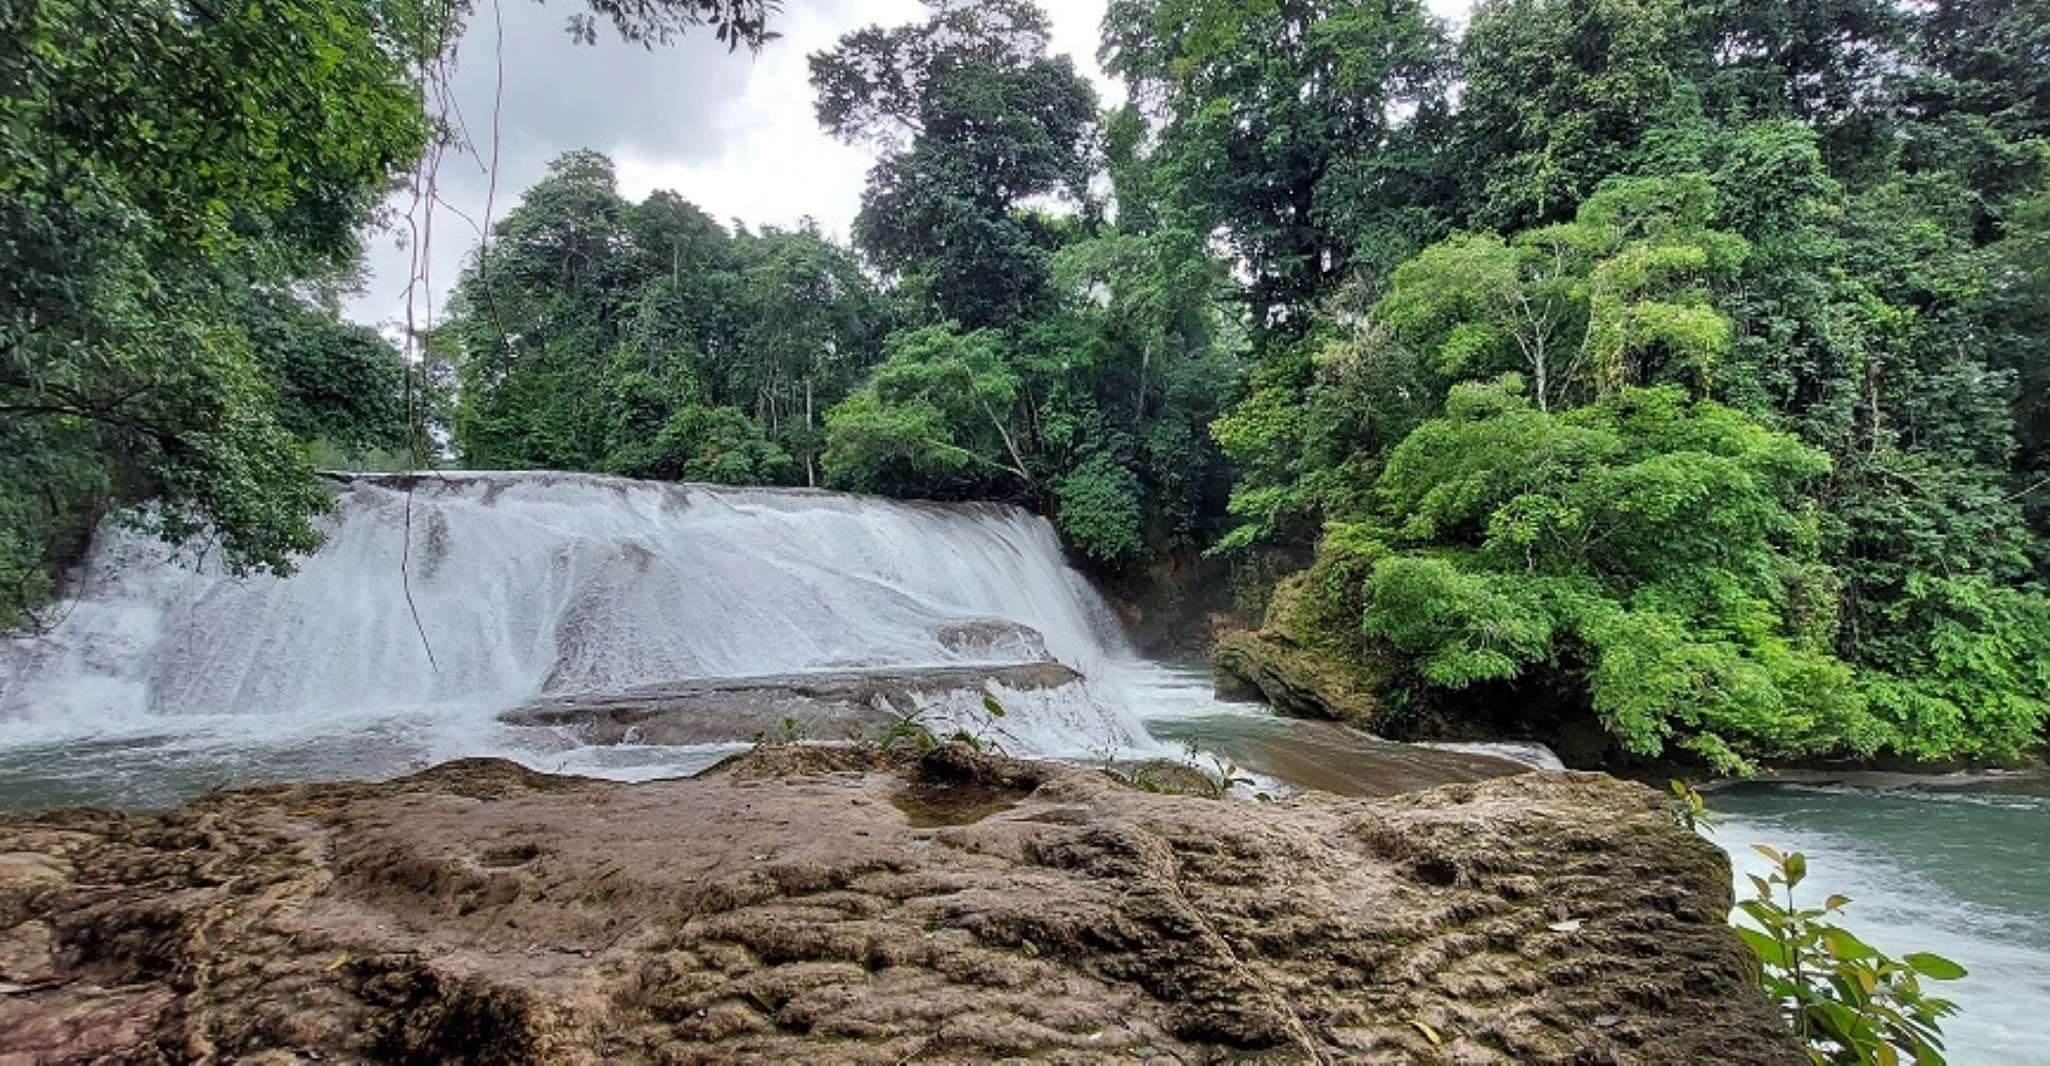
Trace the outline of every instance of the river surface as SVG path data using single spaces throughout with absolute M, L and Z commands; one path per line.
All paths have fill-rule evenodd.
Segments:
M 2050 780 L 2042 776 L 1965 775 L 1940 777 L 1868 774 L 1802 784 L 1740 784 L 1707 793 L 1708 807 L 1725 818 L 1712 837 L 1732 853 L 1740 885 L 1748 885 L 1742 873 L 1766 874 L 1767 862 L 1749 848 L 1754 842 L 1806 854 L 1810 871 L 1796 898 L 1812 906 L 1834 892 L 1852 898 L 1840 922 L 1891 955 L 1924 950 L 1951 957 L 1970 971 L 1958 982 L 1933 983 L 1963 1010 L 1944 1024 L 1951 1063 L 2050 1063 Z
M 102 534 L 53 631 L 0 644 L 0 811 L 75 805 L 165 807 L 212 789 L 281 780 L 386 778 L 461 756 L 503 756 L 548 771 L 630 780 L 693 774 L 748 746 L 747 741 L 681 746 L 588 743 L 575 730 L 507 726 L 497 715 L 539 694 L 617 691 L 676 679 L 1059 660 L 1082 678 L 1048 690 L 995 692 L 1008 711 L 1000 723 L 981 719 L 980 692 L 937 697 L 922 708 L 938 731 L 965 724 L 1018 755 L 1096 762 L 1168 758 L 1250 779 L 1255 792 L 1311 788 L 1359 796 L 1487 775 L 1558 762 L 1538 745 L 1396 745 L 1337 725 L 1276 718 L 1262 707 L 1215 700 L 1206 672 L 1138 659 L 1102 598 L 1066 564 L 1050 525 L 1014 507 L 925 505 L 824 493 L 664 485 L 564 474 L 450 474 L 421 479 L 408 501 L 401 481 L 370 476 L 341 482 L 327 546 L 290 579 L 229 576 L 202 554 L 169 551 L 111 528 Z M 1948 1024 L 1953 1063 L 2050 1062 L 2050 782 L 2043 778 L 1864 777 L 1722 788 L 1708 802 L 1728 820 L 1715 834 L 1740 872 L 1761 868 L 1751 842 L 1806 852 L 1814 898 L 1838 891 L 1854 899 L 1845 923 L 1885 950 L 1941 952 L 1971 970 L 1952 990 L 1965 1011 Z

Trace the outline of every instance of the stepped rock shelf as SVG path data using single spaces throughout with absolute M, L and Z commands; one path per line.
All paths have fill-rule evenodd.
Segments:
M 1730 870 L 1717 849 L 1672 825 L 1652 791 L 1597 775 L 1536 772 L 1373 800 L 1310 794 L 1266 805 L 1143 792 L 1093 770 L 996 758 L 949 746 L 910 762 L 850 747 L 762 747 L 694 779 L 629 784 L 542 775 L 499 760 L 463 760 L 387 783 L 277 786 L 213 794 L 167 814 L 61 811 L 0 822 L 0 1062 L 961 1062 L 1024 1059 L 1045 1062 L 1802 1062 L 1804 1057 L 1747 979 L 1745 951 L 1725 924 Z

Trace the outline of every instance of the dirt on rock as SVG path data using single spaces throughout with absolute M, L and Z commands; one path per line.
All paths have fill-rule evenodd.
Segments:
M 1729 1063 L 1806 1061 L 1747 978 L 1747 954 L 1726 925 L 1730 871 L 1717 849 L 1672 825 L 1651 791 L 1595 774 L 1535 773 L 1375 800 L 1308 795 L 1269 804 L 1142 793 L 1095 771 L 1008 760 L 949 746 L 907 763 L 859 749 L 783 745 L 744 756 L 697 779 L 625 784 L 546 776 L 501 761 L 463 760 L 390 783 L 281 786 L 212 795 L 171 813 L 59 812 L 0 820 L 0 1063 L 175 1062 L 1194 1062 Z

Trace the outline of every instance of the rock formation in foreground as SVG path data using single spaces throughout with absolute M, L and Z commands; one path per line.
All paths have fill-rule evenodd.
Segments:
M 393 783 L 284 786 L 213 795 L 166 815 L 67 811 L 0 822 L 0 1062 L 834 1062 L 1098 1061 L 1803 1062 L 1747 976 L 1744 950 L 1725 925 L 1729 869 L 1714 847 L 1671 825 L 1651 791 L 1596 775 L 1530 774 L 1370 801 L 1311 795 L 1267 805 L 1140 792 L 1094 771 L 1004 760 L 949 747 L 902 766 L 850 749 L 764 748 L 694 780 L 625 784 L 546 776 L 497 761 L 459 761 Z

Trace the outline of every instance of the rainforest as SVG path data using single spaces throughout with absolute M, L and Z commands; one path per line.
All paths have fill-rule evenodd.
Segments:
M 1429 784 L 1480 790 L 1484 833 L 1539 807 L 1567 819 L 1607 784 L 1502 784 L 1513 757 L 1675 786 L 1682 823 L 1725 802 L 1746 830 L 1831 824 L 1792 794 L 1742 782 L 1902 772 L 1994 783 L 1978 833 L 2019 855 L 2040 848 L 2050 696 L 2050 5 L 2010 0 L 1118 0 L 1084 5 L 1090 48 L 1074 51 L 1072 3 L 927 0 L 804 50 L 803 123 L 865 161 L 850 218 L 728 219 L 645 176 L 631 144 L 552 142 L 529 183 L 499 182 L 505 91 L 507 9 L 465 0 L 0 0 L 0 759 L 6 808 L 173 806 L 227 782 L 391 776 L 452 757 L 503 756 L 539 769 L 631 780 L 698 772 L 739 751 L 798 774 L 855 773 L 822 743 L 929 741 L 996 810 L 1070 779 L 977 762 L 1007 754 L 1095 765 L 1146 791 L 1379 796 Z M 565 79 L 623 49 L 742 73 L 786 51 L 811 14 L 772 0 L 553 0 L 549 68 Z M 1178 1022 L 1172 1010 L 1122 1048 L 1287 1047 L 1315 1062 L 1344 1057 L 1343 1023 Z M 1418 1001 L 1363 1047 L 1438 1054 L 1453 1024 L 1502 1061 L 1542 1061 L 1567 1045 Z M 1939 1052 L 1908 998 L 1899 1032 L 1798 1033 L 1834 1062 Z M 2050 900 L 1990 865 L 1934 909 L 2022 914 Z M 1372 859 L 1475 890 L 1486 860 L 1370 844 Z M 522 795 L 539 784 L 466 770 L 383 785 L 406 795 Z M 1818 945 L 1843 946 L 1790 902 L 1806 867 L 1772 851 L 1759 892 Z M 455 1054 L 393 1007 L 391 1044 L 304 1044 L 394 1060 Z M 1938 815 L 1880 823 L 1877 805 L 1846 814 L 1936 866 Z M 670 101 L 684 123 L 735 141 L 764 115 L 725 113 L 711 96 Z M 1625 1016 L 1623 1062 L 1696 1053 Z M 1878 978 L 1895 989 L 1963 967 L 1926 955 Z M 255 840 L 279 813 L 237 798 L 218 809 Z M 1708 940 L 1692 980 L 1743 1003 Z M 1929 896 L 1851 850 L 1844 862 L 1900 897 Z M 356 311 L 372 287 L 404 288 L 402 311 L 375 321 Z M 1662 850 L 1688 900 L 1727 888 Z M 291 811 L 390 801 L 308 787 Z M 460 96 L 459 73 L 496 67 L 497 99 Z M 146 839 L 112 823 L 87 830 L 115 857 Z M 1417 809 L 1348 814 L 1429 836 Z M 1579 916 L 1532 914 L 1531 937 L 1579 930 Z M 479 205 L 452 202 L 457 169 L 490 188 Z M 1988 1055 L 2024 1047 L 2013 1026 L 1968 1045 Z M 958 1055 L 997 1058 L 1013 1045 L 985 1032 Z M 2050 958 L 2040 915 L 2012 937 Z M 1250 843 L 1257 877 L 1298 876 Z M 1489 899 L 1529 898 L 1536 864 Z M 935 769 L 885 787 L 927 797 Z M 28 854 L 42 829 L 0 826 Z M 45 985 L 0 971 L 0 995 Z M 95 1018 L 84 999 L 44 1017 Z M 708 1055 L 786 1054 L 765 1042 Z M 359 828 L 322 822 L 337 849 Z
M 4 489 L 0 489 L 0 608 L 14 627 L 35 627 L 93 523 L 119 510 L 173 540 L 207 528 L 230 566 L 283 573 L 317 543 L 317 463 L 562 469 L 741 484 L 828 486 L 911 498 L 1012 500 L 1049 516 L 1092 572 L 1125 584 L 1202 556 L 1253 618 L 1290 581 L 1277 623 L 1297 641 L 1366 666 L 1384 728 L 1518 699 L 1601 724 L 1618 757 L 1679 756 L 1721 771 L 1821 757 L 2000 762 L 2039 750 L 2050 705 L 2050 605 L 2042 591 L 2050 500 L 2050 82 L 2046 15 L 2031 4 L 1482 2 L 1459 36 L 1420 4 L 1113 2 L 1102 20 L 1101 58 L 1131 102 L 1105 110 L 1032 3 L 939 4 L 910 25 L 861 29 L 808 59 L 821 127 L 878 149 L 847 245 L 811 226 L 730 228 L 669 191 L 629 201 L 601 153 L 563 153 L 471 255 L 441 320 L 400 344 L 333 313 L 379 193 L 452 133 L 422 93 L 473 11 L 438 5 L 322 3 L 191 18 L 144 3 L 74 38 L 74 4 L 53 0 L 10 8 Z M 645 40 L 694 25 L 771 49 L 764 11 L 679 3 L 619 12 L 619 31 Z

